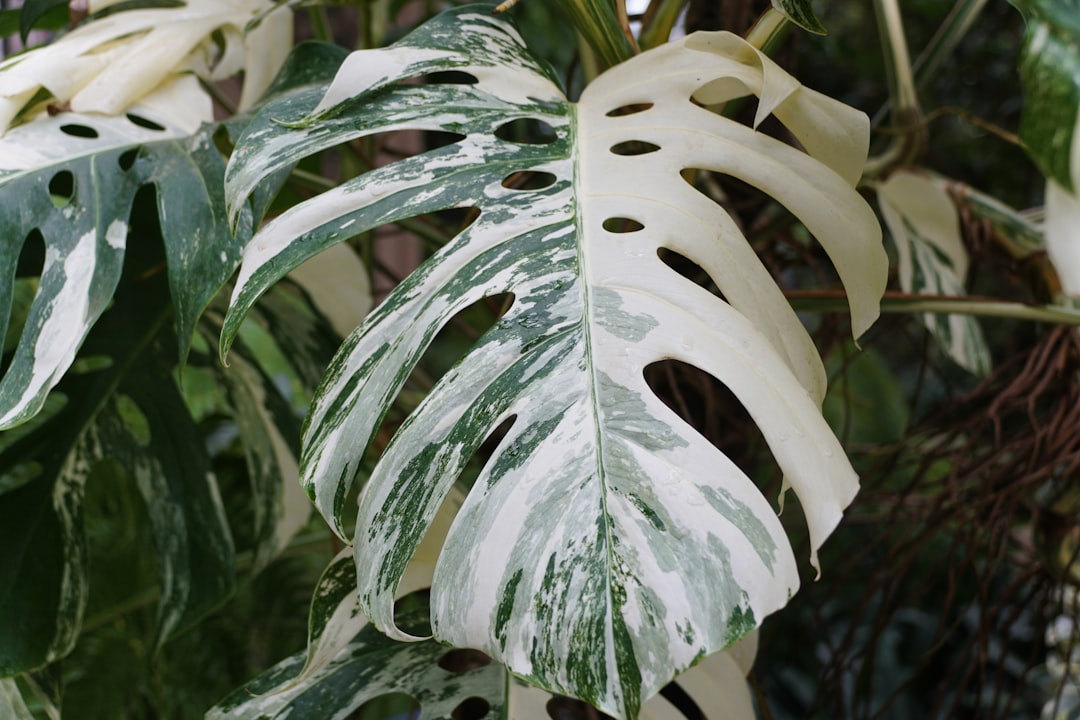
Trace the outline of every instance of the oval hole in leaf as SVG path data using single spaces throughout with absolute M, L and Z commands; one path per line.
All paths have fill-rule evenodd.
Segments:
M 465 136 L 461 134 L 448 132 L 434 131 L 423 131 L 423 149 L 428 151 L 438 149 L 464 140 Z M 412 153 L 404 150 L 402 152 L 396 153 L 395 157 L 404 157 Z M 388 152 L 395 153 L 394 146 L 384 146 Z
M 44 238 L 40 231 L 36 229 L 28 234 L 22 245 L 16 269 L 16 277 L 40 277 L 44 266 L 46 248 Z
M 767 496 L 775 497 L 780 487 L 780 475 L 778 466 L 760 430 L 737 396 L 725 385 L 708 373 L 688 363 L 673 359 L 650 363 L 643 370 L 644 377 L 651 390 L 674 412 L 695 429 L 763 488 Z
M 117 161 L 120 168 L 124 171 L 129 171 L 134 164 L 139 152 L 139 148 L 133 148 L 126 151 L 119 156 Z
M 631 115 L 646 111 L 653 107 L 653 103 L 636 103 L 619 106 L 607 112 L 606 116 L 611 117 L 615 117 Z
M 698 705 L 690 695 L 680 686 L 675 682 L 669 683 L 660 690 L 660 695 L 662 696 L 678 709 L 681 714 L 688 720 L 707 720 L 704 714 Z
M 519 118 L 499 126 L 494 133 L 497 138 L 506 141 L 521 144 L 550 144 L 556 140 L 556 130 L 549 124 L 535 118 Z
M 430 74 L 424 77 L 426 82 L 432 84 L 459 84 L 468 85 L 475 84 L 479 81 L 475 76 L 469 73 L 460 71 L 443 71 Z
M 165 127 L 153 121 L 133 113 L 129 113 L 125 116 L 130 122 L 140 127 L 154 131 L 162 132 L 166 130 Z
M 458 705 L 454 709 L 451 713 L 452 720 L 480 720 L 487 715 L 491 708 L 490 703 L 483 698 L 474 696 L 465 699 Z
M 421 710 L 419 702 L 409 695 L 402 693 L 387 693 L 368 700 L 347 715 L 343 720 L 369 720 L 373 718 L 418 718 Z
M 730 78 L 721 78 L 707 83 L 695 90 L 690 99 L 690 103 L 716 114 L 721 114 L 742 124 L 752 127 L 758 108 L 759 98 L 740 83 Z
M 408 594 L 396 600 L 394 607 L 394 623 L 404 631 L 417 636 L 427 636 L 432 634 L 429 617 L 430 593 L 429 589 L 422 589 Z
M 98 138 L 99 134 L 96 130 L 88 126 L 79 124 L 65 124 L 60 126 L 60 130 L 66 134 L 71 136 L 92 139 Z
M 67 170 L 63 170 L 55 174 L 49 181 L 48 189 L 53 205 L 57 208 L 63 208 L 69 205 L 73 199 L 75 194 L 75 178 L 72 172 Z
M 479 650 L 468 648 L 450 650 L 437 660 L 438 666 L 449 672 L 462 673 L 488 665 L 492 662 L 491 658 Z
M 556 181 L 556 176 L 551 173 L 539 171 L 523 171 L 511 173 L 504 178 L 502 182 L 502 186 L 509 189 L 525 191 L 542 189 L 553 185 Z
M 610 148 L 611 153 L 622 156 L 635 156 L 649 154 L 661 150 L 660 146 L 644 141 L 634 140 L 617 143 Z
M 614 720 L 608 715 L 598 711 L 584 701 L 563 696 L 554 696 L 547 702 L 545 708 L 549 717 L 555 720 Z
M 726 300 L 712 279 L 705 270 L 692 260 L 681 254 L 667 248 L 657 248 L 657 255 L 662 262 L 680 275 L 720 298 Z
M 644 225 L 638 221 L 630 218 L 620 217 L 610 217 L 605 219 L 602 226 L 604 230 L 613 233 L 628 233 L 637 232 L 644 229 Z

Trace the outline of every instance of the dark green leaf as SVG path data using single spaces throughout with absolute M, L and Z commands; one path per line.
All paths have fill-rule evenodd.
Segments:
M 19 29 L 21 38 L 25 42 L 29 34 L 41 19 L 55 10 L 63 7 L 63 15 L 67 15 L 68 0 L 25 0 L 20 11 L 19 22 Z
M 1080 3 L 1076 0 L 1011 0 L 1025 15 L 1027 25 L 1020 67 L 1025 96 L 1020 135 L 1033 159 L 1046 176 L 1068 190 L 1075 190 L 1080 170 L 1070 165 L 1080 105 Z
M 793 22 L 808 31 L 819 34 L 826 34 L 827 30 L 813 12 L 811 0 L 772 0 L 772 6 L 782 13 Z

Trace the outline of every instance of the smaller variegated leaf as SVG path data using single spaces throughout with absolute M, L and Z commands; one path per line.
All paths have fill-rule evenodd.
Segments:
M 897 251 L 899 281 L 903 291 L 916 294 L 962 296 L 966 294 L 965 284 L 969 259 L 962 238 L 959 213 L 948 192 L 946 179 L 925 171 L 900 169 L 891 174 L 878 188 L 879 205 Z M 991 366 L 989 349 L 977 320 L 971 315 L 926 313 L 922 317 L 923 323 L 935 338 L 946 355 L 967 371 L 979 376 L 987 375 Z
M 0 230 L 5 240 L 2 250 L 4 266 L 15 269 L 28 239 L 39 233 L 44 242 L 45 255 L 40 284 L 14 356 L 0 383 L 0 428 L 12 427 L 33 416 L 74 360 L 80 344 L 109 303 L 118 284 L 128 241 L 130 212 L 136 194 L 145 183 L 156 184 L 160 226 L 168 257 L 168 273 L 181 334 L 180 353 L 185 353 L 198 316 L 235 268 L 245 234 L 233 237 L 224 221 L 220 187 L 225 164 L 206 131 L 198 133 L 200 122 L 212 116 L 208 97 L 194 79 L 186 76 L 162 88 L 126 117 L 110 118 L 70 113 L 37 119 L 0 137 Z M 11 273 L 0 279 L 0 330 L 6 329 L 14 290 L 14 277 Z
M 120 114 L 179 74 L 194 71 L 209 80 L 220 80 L 246 69 L 241 103 L 245 108 L 262 94 L 287 56 L 292 42 L 292 13 L 287 7 L 272 13 L 247 34 L 243 31 L 249 20 L 273 4 L 268 0 L 187 0 L 178 6 L 140 8 L 111 13 L 91 20 L 48 44 L 0 61 L 0 136 L 20 115 L 37 111 L 32 105 L 43 91 L 51 101 L 80 113 Z
M 304 652 L 294 655 L 236 691 L 207 713 L 207 720 L 262 718 L 266 720 L 283 720 L 287 718 L 344 718 L 366 703 L 388 696 L 405 696 L 419 707 L 419 718 L 450 718 L 458 706 L 470 698 L 481 698 L 489 709 L 480 716 L 494 718 L 505 717 L 507 674 L 496 662 L 460 671 L 444 669 L 439 662 L 453 651 L 433 641 L 405 644 L 393 641 L 366 624 L 332 660 L 317 673 L 285 694 L 273 694 L 274 687 L 288 684 L 304 664 Z M 425 626 L 428 610 L 424 603 L 417 602 L 413 609 L 403 615 L 402 621 L 413 627 Z M 408 705 L 396 709 L 398 713 L 415 712 Z

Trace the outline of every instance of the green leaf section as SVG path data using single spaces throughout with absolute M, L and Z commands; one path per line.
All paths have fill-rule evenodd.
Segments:
M 636 53 L 630 40 L 621 27 L 615 9 L 615 3 L 605 0 L 559 0 L 559 6 L 569 15 L 572 25 L 585 39 L 602 61 L 605 67 L 612 67 L 632 57 Z
M 811 0 L 772 0 L 773 7 L 782 13 L 793 22 L 806 30 L 818 34 L 826 34 L 827 30 L 813 12 Z
M 1067 190 L 1075 191 L 1080 178 L 1080 149 L 1076 148 L 1076 136 L 1080 106 L 1080 3 L 1076 0 L 1010 0 L 1023 13 L 1027 23 L 1020 68 L 1025 97 L 1020 129 L 1020 135 L 1033 159 L 1045 175 Z
M 63 15 L 66 17 L 68 0 L 25 0 L 20 10 L 19 23 L 20 36 L 24 42 L 29 34 L 39 22 L 54 11 L 63 8 Z

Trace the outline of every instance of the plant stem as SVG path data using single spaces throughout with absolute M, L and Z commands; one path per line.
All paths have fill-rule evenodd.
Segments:
M 687 0 L 652 0 L 642 22 L 643 28 L 639 35 L 639 43 L 642 49 L 645 50 L 660 46 L 670 40 L 671 33 L 680 14 L 687 4 Z
M 313 34 L 319 40 L 330 43 L 334 42 L 333 34 L 325 6 L 308 7 L 308 15 L 311 22 Z
M 945 60 L 962 40 L 986 4 L 987 0 L 959 0 L 953 7 L 934 35 L 915 61 L 913 67 L 915 89 L 924 88 L 928 82 L 934 78 Z M 891 101 L 887 100 L 874 117 L 874 125 L 878 124 L 884 115 L 891 107 Z
M 927 313 L 956 314 L 987 317 L 1007 318 L 1066 325 L 1080 325 L 1080 311 L 1061 306 L 1036 306 L 986 299 L 932 295 L 924 295 L 887 291 L 881 303 L 881 312 L 891 314 L 916 314 Z M 843 312 L 848 308 L 847 297 L 843 291 L 787 291 L 785 295 L 796 310 L 819 312 Z
M 774 8 L 768 8 L 748 32 L 745 39 L 753 46 L 765 53 L 769 53 L 774 46 L 783 38 L 791 24 L 788 18 Z
M 923 151 L 926 145 L 926 133 L 919 104 L 901 16 L 897 0 L 873 0 L 883 52 L 883 57 L 891 107 L 891 119 L 893 126 L 905 132 L 895 137 L 881 154 L 868 160 L 864 172 L 864 177 L 875 177 L 894 165 L 910 162 Z

